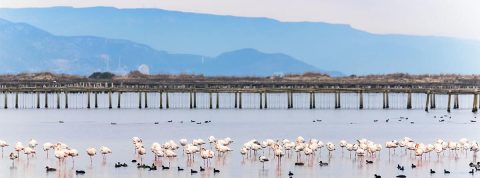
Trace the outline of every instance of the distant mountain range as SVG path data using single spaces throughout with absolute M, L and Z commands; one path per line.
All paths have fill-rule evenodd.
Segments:
M 352 28 L 348 25 L 344 25 L 315 22 L 282 22 L 265 18 L 253 18 L 213 15 L 169 11 L 158 9 L 119 9 L 107 7 L 79 8 L 61 7 L 44 8 L 0 9 L 0 17 L 15 22 L 24 22 L 35 26 L 57 35 L 70 36 L 96 36 L 114 39 L 124 39 L 147 45 L 155 49 L 178 53 L 197 54 L 204 56 L 216 56 L 226 51 L 232 51 L 245 48 L 250 48 L 269 53 L 282 53 L 300 59 L 304 62 L 321 69 L 341 71 L 346 74 L 371 74 L 399 72 L 422 73 L 458 73 L 467 74 L 480 72 L 480 42 L 476 41 L 441 37 L 425 36 L 393 35 L 381 35 L 369 33 Z M 111 56 L 112 60 L 117 60 L 118 56 Z
M 268 54 L 252 49 L 242 49 L 224 53 L 216 57 L 207 57 L 189 54 L 174 54 L 153 49 L 148 46 L 126 40 L 120 40 L 89 36 L 56 36 L 27 24 L 23 23 L 13 23 L 6 20 L 0 19 L 0 73 L 36 72 L 41 71 L 50 71 L 63 73 L 87 75 L 96 71 L 112 71 L 118 73 L 126 73 L 132 70 L 137 70 L 150 73 L 192 73 L 210 75 L 243 75 L 268 76 L 273 74 L 300 73 L 311 71 L 320 72 L 321 70 L 284 54 L 276 53 Z M 326 72 L 335 75 L 341 75 L 335 72 Z

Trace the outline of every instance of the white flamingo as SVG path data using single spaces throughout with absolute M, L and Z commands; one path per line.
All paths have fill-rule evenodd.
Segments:
M 6 141 L 2 140 L 0 140 L 0 145 L 2 152 L 2 157 L 3 159 L 4 151 L 4 147 L 8 147 L 9 146 Z
M 96 155 L 96 149 L 91 147 L 87 149 L 86 150 L 87 155 L 90 157 L 91 166 L 93 164 L 92 157 Z

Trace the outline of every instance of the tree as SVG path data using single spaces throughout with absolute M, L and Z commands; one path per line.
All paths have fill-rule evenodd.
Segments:
M 116 75 L 110 72 L 95 72 L 93 73 L 89 76 L 89 78 L 94 79 L 111 79 Z

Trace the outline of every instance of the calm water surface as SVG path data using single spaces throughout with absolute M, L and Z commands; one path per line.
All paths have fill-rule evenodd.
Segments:
M 7 154 L 13 150 L 11 146 L 5 149 L 4 158 L 0 159 L 0 177 L 49 177 L 53 178 L 68 177 L 110 177 L 114 178 L 149 177 L 198 177 L 202 178 L 243 177 L 247 178 L 256 177 L 274 178 L 279 177 L 288 177 L 288 171 L 294 172 L 296 177 L 372 177 L 376 173 L 386 177 L 392 177 L 402 173 L 410 177 L 470 177 L 468 163 L 474 159 L 472 153 L 459 152 L 458 158 L 447 153 L 438 159 L 435 153 L 422 160 L 406 155 L 403 149 L 397 149 L 396 154 L 389 157 L 388 152 L 385 148 L 371 165 L 366 165 L 363 159 L 350 158 L 349 153 L 338 148 L 330 159 L 325 148 L 303 167 L 294 166 L 295 158 L 285 158 L 279 167 L 272 157 L 263 170 L 261 163 L 252 158 L 242 158 L 239 151 L 244 142 L 253 139 L 286 139 L 294 140 L 298 136 L 302 136 L 306 139 L 315 138 L 325 142 L 331 141 L 337 144 L 341 138 L 353 143 L 356 139 L 365 138 L 384 145 L 385 141 L 402 138 L 408 135 L 417 142 L 432 143 L 438 138 L 457 141 L 461 138 L 480 139 L 479 124 L 470 122 L 476 115 L 467 110 L 455 110 L 450 114 L 451 119 L 447 117 L 445 122 L 438 122 L 439 116 L 447 114 L 445 110 L 433 110 L 428 113 L 421 110 L 304 110 L 300 109 L 288 110 L 280 109 L 258 110 L 254 109 L 236 110 L 231 109 L 207 110 L 170 109 L 172 110 L 144 109 L 99 109 L 95 110 L 77 109 L 18 109 L 0 110 L 0 139 L 5 140 L 11 145 L 18 141 L 25 143 L 32 138 L 38 140 L 37 156 L 28 160 L 22 155 L 13 168 Z M 192 139 L 199 138 L 206 140 L 211 134 L 217 138 L 230 137 L 235 141 L 231 146 L 234 151 L 222 157 L 215 158 L 207 171 L 192 175 L 188 171 L 178 172 L 174 169 L 166 171 L 150 171 L 136 168 L 130 162 L 135 156 L 131 138 L 136 135 L 143 139 L 147 152 L 144 161 L 152 164 L 153 158 L 149 146 L 154 142 L 162 143 L 171 139 L 177 141 L 182 138 Z M 81 155 L 75 159 L 75 168 L 73 168 L 72 160 L 68 158 L 66 167 L 54 173 L 45 173 L 44 167 L 48 165 L 58 167 L 56 159 L 52 156 L 47 160 L 41 146 L 44 142 L 60 142 L 66 142 L 70 147 L 78 149 Z M 103 145 L 110 147 L 114 151 L 104 162 L 100 155 L 95 156 L 92 166 L 84 151 L 88 147 L 98 148 Z M 177 158 L 169 160 L 172 167 L 181 166 L 188 170 L 192 167 L 197 170 L 204 163 L 199 158 L 193 163 L 187 162 L 180 149 Z M 116 161 L 127 162 L 130 167 L 115 169 L 113 166 Z M 209 124 L 191 124 L 190 120 L 204 121 L 211 120 Z M 316 163 L 321 160 L 331 163 L 328 167 L 321 167 Z M 75 175 L 75 169 L 82 169 L 86 171 L 85 175 Z M 406 170 L 402 172 L 396 169 L 397 164 L 405 165 Z M 442 171 L 445 167 L 453 173 L 445 176 Z M 408 122 L 396 120 L 401 116 L 409 118 Z M 220 174 L 213 175 L 213 167 L 221 170 Z M 437 170 L 437 174 L 429 175 L 429 168 Z M 412 170 L 409 165 L 414 163 L 419 166 Z M 167 165 L 169 161 L 163 158 L 163 164 Z M 391 118 L 391 122 L 385 123 L 386 118 Z M 319 118 L 323 122 L 311 122 Z M 115 121 L 118 125 L 110 125 Z M 66 123 L 60 124 L 59 119 Z M 159 121 L 158 125 L 152 124 Z M 374 123 L 377 118 L 379 122 Z

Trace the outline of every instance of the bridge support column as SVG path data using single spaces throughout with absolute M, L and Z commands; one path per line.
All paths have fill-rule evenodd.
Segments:
M 3 92 L 4 96 L 5 94 L 4 99 L 5 99 L 3 105 L 4 103 L 3 108 L 7 109 L 8 107 L 8 93 L 7 92 Z
M 360 101 L 359 105 L 359 109 L 363 109 L 364 108 L 363 101 L 363 91 L 360 91 L 359 94 L 359 103 Z
M 386 102 L 386 109 L 389 109 L 389 92 L 387 91 L 385 92 Z
M 48 93 L 46 90 L 45 95 L 45 103 L 44 108 L 48 108 Z
M 219 94 L 217 91 L 216 96 L 216 109 L 219 109 Z
M 163 92 L 160 91 L 159 100 L 160 101 L 159 106 L 160 109 L 163 109 Z
M 264 95 L 264 101 L 265 99 L 264 103 L 264 107 L 266 110 L 268 106 L 267 103 L 268 99 L 267 101 L 267 93 L 265 90 Z
M 6 92 L 4 92 L 4 108 L 7 109 L 8 107 L 8 93 Z
M 87 92 L 87 108 L 90 109 L 90 92 Z
M 412 109 L 412 96 L 410 90 L 407 95 L 407 109 Z
M 341 104 L 340 100 L 341 100 L 340 92 L 336 92 L 335 95 L 335 109 L 340 109 L 341 108 Z
M 477 112 L 478 110 L 478 94 L 476 93 L 474 94 L 473 105 L 472 112 Z
M 210 109 L 214 108 L 211 106 L 213 105 L 212 102 L 212 92 L 209 92 L 209 109 Z
M 117 108 L 121 108 L 121 92 L 118 92 L 117 104 Z
M 166 109 L 169 109 L 169 96 L 167 91 L 166 94 Z
M 56 105 L 57 103 L 57 109 L 60 109 L 60 92 L 56 92 L 57 98 Z
M 69 105 L 68 107 L 68 92 L 66 91 L 64 92 L 65 96 L 65 109 L 68 109 Z
M 428 112 L 428 109 L 429 101 L 431 97 L 431 96 L 430 92 L 427 92 L 426 102 L 425 107 L 425 111 Z
M 234 100 L 235 104 L 234 102 L 234 108 L 237 108 L 237 92 L 234 93 L 235 97 L 234 95 Z
M 148 108 L 148 93 L 146 92 L 144 92 L 144 105 L 145 107 L 143 108 Z
M 449 91 L 448 96 L 447 109 L 447 113 L 448 111 L 450 114 L 451 110 L 451 94 Z
M 313 102 L 312 100 L 313 109 L 317 108 L 316 107 L 316 93 L 314 92 L 312 92 Z
M 37 104 L 36 102 L 37 105 L 37 109 L 41 108 L 40 107 L 40 92 L 37 91 L 36 93 L 37 97 Z
M 197 108 L 196 95 L 196 91 L 194 91 L 193 94 L 193 108 Z
M 98 92 L 95 92 L 94 98 L 95 102 L 94 100 L 95 103 L 94 104 L 95 106 L 93 107 L 98 108 Z
M 18 92 L 16 92 L 15 95 L 15 108 L 18 109 L 19 107 L 18 102 L 19 98 L 18 100 L 19 95 L 18 97 Z
M 313 109 L 313 94 L 311 91 L 309 94 L 309 109 Z
M 191 92 L 189 92 L 189 108 L 192 109 L 193 109 L 193 93 Z
M 289 100 L 291 100 L 290 96 L 290 92 L 287 92 L 287 108 L 290 109 L 291 107 L 291 101 Z
M 138 108 L 141 109 L 142 107 L 142 99 L 141 95 L 142 95 L 140 91 L 138 93 Z
M 459 98 L 458 94 L 455 94 L 454 100 L 454 104 L 453 109 L 459 109 Z
M 109 90 L 108 95 L 109 109 L 110 109 L 114 108 L 112 106 L 112 92 L 110 91 Z
M 259 92 L 259 108 L 262 109 L 263 109 L 262 96 L 262 92 Z
M 435 97 L 435 93 L 431 93 L 430 96 L 430 109 L 435 109 L 436 108 Z
M 237 93 L 239 94 L 239 109 L 242 109 L 242 92 Z
M 293 91 L 289 94 L 292 96 L 290 97 L 291 99 L 290 98 L 291 106 L 290 108 L 294 108 L 294 98 Z

